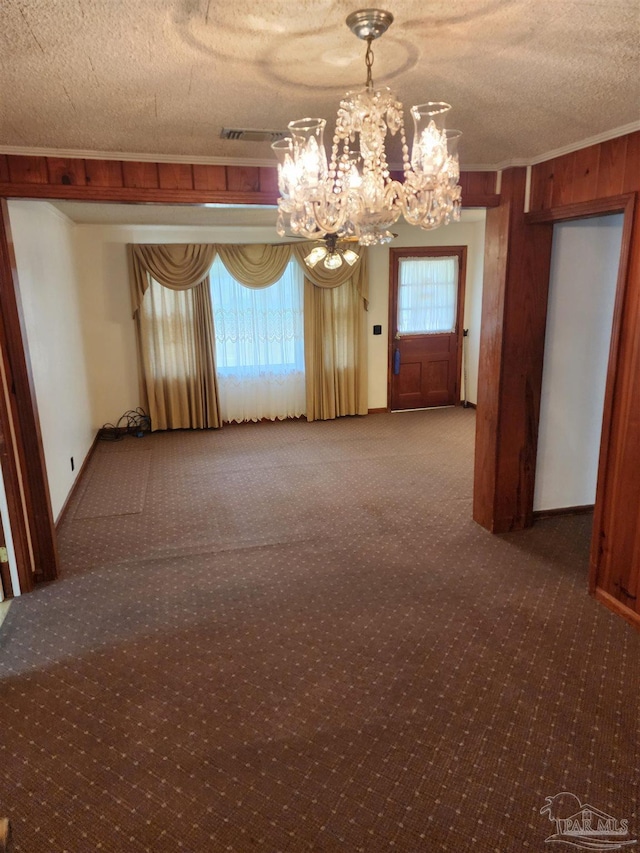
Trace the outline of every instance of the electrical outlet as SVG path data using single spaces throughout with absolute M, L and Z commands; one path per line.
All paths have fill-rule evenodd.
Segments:
M 70 459 L 71 469 L 72 473 L 74 470 L 74 459 L 73 455 Z

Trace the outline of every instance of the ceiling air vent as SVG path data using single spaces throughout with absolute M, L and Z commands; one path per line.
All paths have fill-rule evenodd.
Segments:
M 224 139 L 252 142 L 273 142 L 281 139 L 286 136 L 286 132 L 278 130 L 266 130 L 242 128 L 222 128 L 220 136 Z

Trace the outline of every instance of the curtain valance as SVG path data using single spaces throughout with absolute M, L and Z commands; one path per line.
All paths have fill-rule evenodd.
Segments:
M 149 275 L 164 286 L 174 290 L 188 289 L 198 284 L 207 276 L 216 254 L 216 246 L 212 244 L 128 244 L 133 309 L 134 315 L 138 311 L 145 293 L 149 286 Z
M 272 244 L 128 244 L 133 314 L 137 313 L 149 284 L 149 276 L 163 285 L 174 290 L 188 289 L 198 284 L 206 277 L 217 253 L 230 274 L 244 286 L 255 288 L 268 287 L 281 277 L 292 255 L 303 269 L 306 280 L 317 288 L 335 288 L 352 279 L 356 292 L 362 297 L 366 308 L 368 301 L 368 280 L 361 247 L 354 248 L 360 259 L 353 267 L 345 263 L 336 270 L 329 270 L 319 265 L 311 271 L 304 262 L 304 258 L 308 253 L 310 244 Z
M 282 277 L 291 257 L 291 244 L 242 244 L 238 245 L 226 244 L 221 244 L 216 247 L 219 256 L 230 275 L 237 281 L 247 287 L 254 288 L 263 288 L 271 285 Z

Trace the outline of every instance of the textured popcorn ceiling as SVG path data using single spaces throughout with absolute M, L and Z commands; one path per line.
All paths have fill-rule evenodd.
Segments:
M 237 0 L 227 3 L 202 0 L 0 0 L 0 147 L 27 148 L 268 161 L 272 158 L 267 144 L 220 140 L 221 127 L 284 128 L 289 120 L 309 115 L 325 117 L 332 130 L 339 95 L 364 81 L 364 45 L 344 26 L 345 15 L 359 7 L 357 0 Z M 490 165 L 539 157 L 547 152 L 620 128 L 640 119 L 640 0 L 383 0 L 396 19 L 388 33 L 375 44 L 374 82 L 391 86 L 407 108 L 427 100 L 445 100 L 454 105 L 448 125 L 463 130 L 462 164 Z

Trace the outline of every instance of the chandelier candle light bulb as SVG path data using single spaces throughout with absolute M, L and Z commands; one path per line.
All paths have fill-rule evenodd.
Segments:
M 411 108 L 415 133 L 410 157 L 406 141 L 402 105 L 388 87 L 374 88 L 372 76 L 373 54 L 371 47 L 373 40 L 383 35 L 393 21 L 391 13 L 373 8 L 351 13 L 346 22 L 355 35 L 367 41 L 366 61 L 367 77 L 365 89 L 345 94 L 339 105 L 330 156 L 326 153 L 323 137 L 326 121 L 320 118 L 306 118 L 290 122 L 288 126 L 291 135 L 274 143 L 272 147 L 278 159 L 278 232 L 282 237 L 289 228 L 294 234 L 312 239 L 332 238 L 333 246 L 324 256 L 324 265 L 331 269 L 340 266 L 345 253 L 336 254 L 335 241 L 353 236 L 364 246 L 389 242 L 393 236 L 389 229 L 402 214 L 410 224 L 429 230 L 460 219 L 461 194 L 457 145 L 462 132 L 445 129 L 444 117 L 452 107 L 444 102 L 428 102 Z M 403 182 L 392 179 L 385 147 L 387 133 L 401 136 Z

